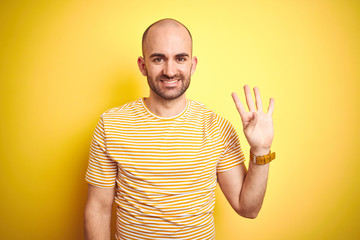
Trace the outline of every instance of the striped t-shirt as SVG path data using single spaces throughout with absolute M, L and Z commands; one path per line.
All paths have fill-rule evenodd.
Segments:
M 183 112 L 174 117 L 168 118 L 159 117 L 149 111 L 142 98 L 124 105 L 107 110 L 102 114 L 94 132 L 90 152 L 89 163 L 86 175 L 86 181 L 95 186 L 105 188 L 117 186 L 115 200 L 117 207 L 116 239 L 215 239 L 215 229 L 213 215 L 215 200 L 215 189 L 217 181 L 217 172 L 222 172 L 242 163 L 245 159 L 236 132 L 230 123 L 198 102 L 187 99 L 187 105 Z

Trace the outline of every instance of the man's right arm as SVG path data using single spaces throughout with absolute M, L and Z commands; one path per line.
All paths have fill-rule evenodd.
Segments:
M 111 240 L 111 232 L 110 228 L 111 224 L 111 217 L 112 209 L 115 193 L 115 188 L 101 188 L 88 184 L 88 191 L 87 202 L 85 208 L 85 240 Z

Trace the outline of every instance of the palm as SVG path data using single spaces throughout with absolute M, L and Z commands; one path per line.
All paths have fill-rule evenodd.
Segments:
M 274 134 L 272 116 L 274 105 L 274 101 L 271 97 L 269 105 L 268 112 L 264 113 L 261 100 L 260 94 L 258 89 L 254 88 L 255 97 L 256 101 L 256 109 L 252 98 L 249 86 L 245 85 L 244 90 L 249 111 L 246 111 L 244 107 L 241 103 L 238 97 L 235 93 L 232 94 L 235 104 L 242 120 L 244 133 L 249 144 L 253 149 L 270 149 L 272 142 Z

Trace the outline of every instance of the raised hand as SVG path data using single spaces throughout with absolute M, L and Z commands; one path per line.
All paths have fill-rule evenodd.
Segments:
M 272 115 L 274 108 L 274 99 L 270 98 L 269 106 L 266 114 L 263 109 L 260 93 L 257 87 L 254 88 L 254 92 L 256 104 L 256 108 L 252 97 L 250 88 L 248 85 L 244 85 L 244 90 L 247 104 L 249 112 L 245 109 L 243 105 L 240 101 L 236 93 L 232 93 L 233 100 L 240 115 L 242 121 L 244 133 L 254 155 L 264 155 L 268 154 L 271 146 L 274 134 Z

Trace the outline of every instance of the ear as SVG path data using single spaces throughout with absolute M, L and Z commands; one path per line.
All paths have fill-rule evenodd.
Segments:
M 145 67 L 145 62 L 144 58 L 140 56 L 137 61 L 139 69 L 143 76 L 147 76 L 146 65 Z
M 191 62 L 192 60 L 191 71 L 191 77 L 193 75 L 196 69 L 197 63 L 198 61 L 196 56 L 193 56 Z

